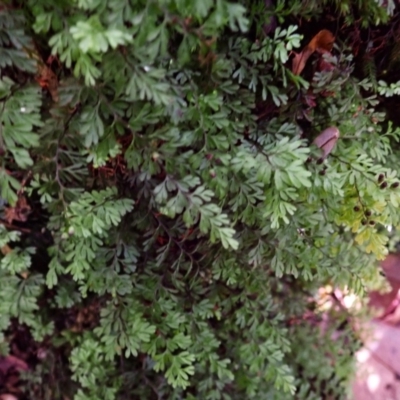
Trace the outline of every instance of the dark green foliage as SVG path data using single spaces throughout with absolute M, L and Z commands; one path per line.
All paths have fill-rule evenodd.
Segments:
M 341 23 L 353 24 L 362 15 L 365 27 L 390 20 L 394 2 L 360 1 L 276 1 L 274 9 L 266 10 L 264 1 L 201 0 L 57 0 L 8 1 L 0 6 L 0 207 L 2 222 L 0 229 L 1 264 L 0 325 L 5 352 L 15 324 L 23 328 L 37 350 L 45 348 L 45 355 L 37 358 L 24 386 L 29 398 L 124 399 L 343 399 L 352 369 L 352 355 L 358 344 L 349 316 L 335 306 L 321 307 L 318 290 L 326 284 L 362 295 L 367 287 L 381 285 L 376 262 L 385 257 L 390 234 L 386 228 L 399 225 L 398 153 L 395 146 L 400 130 L 385 121 L 377 95 L 397 95 L 398 85 L 375 80 L 375 73 L 361 81 L 355 76 L 352 52 L 340 34 L 330 60 L 331 70 L 317 70 L 318 57 L 311 58 L 303 78 L 290 71 L 290 51 L 300 51 L 302 36 L 297 24 L 309 17 L 337 16 Z M 336 126 L 342 134 L 334 150 L 325 161 L 310 143 L 327 126 Z M 278 27 L 266 37 L 261 28 L 271 14 L 277 17 Z M 31 212 L 26 221 L 17 215 L 23 198 L 27 198 Z

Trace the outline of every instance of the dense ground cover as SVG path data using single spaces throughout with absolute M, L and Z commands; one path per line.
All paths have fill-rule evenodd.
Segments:
M 343 399 L 353 367 L 353 352 L 360 345 L 353 321 L 360 311 L 343 308 L 333 289 L 357 294 L 361 300 L 367 290 L 384 284 L 376 265 L 397 242 L 400 194 L 397 172 L 399 157 L 398 76 L 400 20 L 393 1 L 349 1 L 105 0 L 1 1 L 0 6 L 0 229 L 1 262 L 0 321 L 2 351 L 24 361 L 22 378 L 16 386 L 3 378 L 3 392 L 13 392 L 28 399 Z

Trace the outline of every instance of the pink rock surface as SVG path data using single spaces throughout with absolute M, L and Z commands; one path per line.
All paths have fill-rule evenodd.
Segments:
M 400 400 L 400 328 L 381 321 L 371 321 L 366 328 L 370 331 L 364 342 L 365 346 L 357 354 L 357 376 L 353 384 L 352 390 L 353 400 Z

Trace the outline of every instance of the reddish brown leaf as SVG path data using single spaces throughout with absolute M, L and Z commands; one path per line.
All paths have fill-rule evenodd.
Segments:
M 48 90 L 54 102 L 57 102 L 59 98 L 58 93 L 58 80 L 55 74 L 47 65 L 39 63 L 38 66 L 38 74 L 36 78 L 41 87 Z
M 319 53 L 331 52 L 335 38 L 330 31 L 324 29 L 317 34 L 312 39 L 304 48 L 300 53 L 293 52 L 294 56 L 292 62 L 292 71 L 295 75 L 299 75 L 303 70 L 309 57 L 316 51 Z
M 323 153 L 323 158 L 326 158 L 333 149 L 340 135 L 338 128 L 334 127 L 329 127 L 322 132 L 314 139 L 313 144 L 322 149 Z
M 17 221 L 24 222 L 26 221 L 31 209 L 25 197 L 24 196 L 20 196 L 17 201 L 15 207 L 9 207 L 5 209 L 5 218 L 4 218 L 9 224 L 13 221 Z
M 307 45 L 303 50 L 302 52 L 298 53 L 293 52 L 294 56 L 292 60 L 292 72 L 296 75 L 300 75 L 305 66 L 306 63 L 309 57 L 312 55 L 313 52 Z
M 304 100 L 305 104 L 311 108 L 313 108 L 317 106 L 315 99 L 316 101 L 316 96 L 310 92 L 309 92 L 304 96 Z
M 314 52 L 314 51 L 321 52 L 330 52 L 332 49 L 334 42 L 335 39 L 332 33 L 328 30 L 325 29 L 320 31 L 317 35 L 315 35 L 308 45 L 310 49 Z
M 1 252 L 4 256 L 12 252 L 12 250 L 7 244 L 3 246 L 0 249 Z
M 3 374 L 7 374 L 7 372 L 11 369 L 13 369 L 17 371 L 24 371 L 28 370 L 28 366 L 25 361 L 22 360 L 12 355 L 9 355 L 5 357 L 4 356 L 0 357 L 0 370 Z

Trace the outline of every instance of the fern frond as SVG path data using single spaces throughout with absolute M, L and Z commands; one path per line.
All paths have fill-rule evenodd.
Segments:
M 364 77 L 369 79 L 372 82 L 374 89 L 377 85 L 377 69 L 374 58 L 367 53 L 364 57 L 363 61 L 363 71 Z

